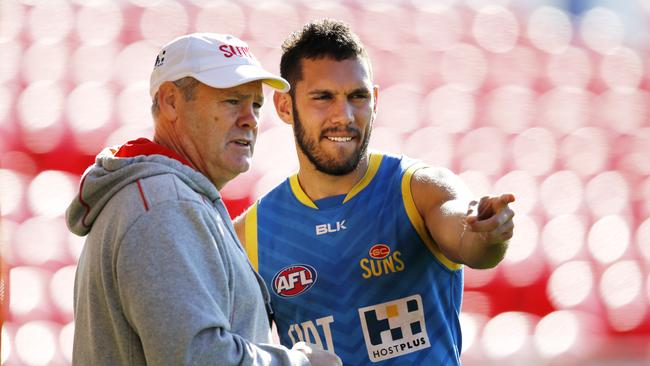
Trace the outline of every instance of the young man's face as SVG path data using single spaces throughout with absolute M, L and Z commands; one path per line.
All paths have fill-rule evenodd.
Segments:
M 302 79 L 296 82 L 292 107 L 294 133 L 299 149 L 298 153 L 307 157 L 317 170 L 333 175 L 344 175 L 353 171 L 366 152 L 376 108 L 377 89 L 373 86 L 368 64 L 364 59 L 356 58 L 339 61 L 330 58 L 315 59 L 302 59 Z
M 254 81 L 231 88 L 225 89 L 216 89 L 200 83 L 196 87 L 195 98 L 189 101 L 183 101 L 184 107 L 181 112 L 180 140 L 184 149 L 191 157 L 193 164 L 219 188 L 239 174 L 249 169 L 258 130 L 259 111 L 264 101 L 261 81 Z

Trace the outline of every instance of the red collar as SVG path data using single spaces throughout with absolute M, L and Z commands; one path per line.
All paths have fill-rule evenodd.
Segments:
M 184 158 L 174 151 L 164 146 L 151 141 L 146 138 L 138 138 L 138 139 L 129 141 L 122 145 L 118 149 L 114 154 L 115 157 L 133 157 L 143 155 L 155 155 L 153 154 L 163 155 L 178 161 L 192 168 L 194 167 Z

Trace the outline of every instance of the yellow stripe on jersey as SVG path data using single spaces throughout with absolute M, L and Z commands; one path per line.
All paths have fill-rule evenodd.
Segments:
M 302 189 L 298 180 L 298 176 L 299 175 L 295 174 L 290 177 L 290 185 L 293 192 L 296 197 L 300 202 L 306 206 L 316 209 L 318 208 Z
M 369 162 L 368 168 L 364 176 L 351 190 L 346 196 L 343 201 L 344 203 L 351 199 L 367 186 L 372 180 L 376 174 L 382 161 L 383 155 L 374 153 L 370 153 Z
M 254 269 L 259 272 L 258 263 L 258 249 L 257 226 L 257 202 L 248 209 L 246 214 L 245 221 L 245 243 L 244 247 L 251 263 Z
M 402 180 L 401 189 L 402 187 L 402 195 L 406 211 L 409 219 L 420 237 L 431 252 L 438 260 L 438 261 L 451 270 L 458 270 L 462 268 L 462 265 L 449 260 L 440 250 L 429 234 L 424 221 L 417 208 L 414 201 L 411 188 L 411 180 L 413 175 L 418 169 L 426 167 L 426 165 L 422 163 L 416 163 L 408 168 L 404 174 Z
M 362 179 L 353 187 L 343 200 L 344 203 L 351 199 L 366 187 L 372 180 L 378 171 L 383 155 L 374 153 L 370 153 L 368 168 Z M 316 209 L 319 209 L 303 190 L 299 182 L 297 173 L 289 177 L 291 189 L 297 199 L 306 206 Z

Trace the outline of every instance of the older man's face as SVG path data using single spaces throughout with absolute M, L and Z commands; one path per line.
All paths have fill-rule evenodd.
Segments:
M 194 98 L 189 101 L 182 101 L 183 106 L 179 110 L 178 140 L 196 168 L 209 178 L 218 189 L 239 174 L 249 169 L 258 130 L 259 111 L 264 101 L 261 81 L 255 81 L 231 88 L 225 89 L 216 89 L 201 83 L 197 85 Z

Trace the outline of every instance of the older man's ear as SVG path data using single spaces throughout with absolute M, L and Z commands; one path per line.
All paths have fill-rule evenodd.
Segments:
M 178 100 L 180 95 L 180 91 L 178 87 L 171 82 L 167 81 L 162 84 L 161 85 L 155 97 L 158 98 L 158 104 L 160 113 L 164 119 L 171 121 L 175 121 L 178 117 Z

